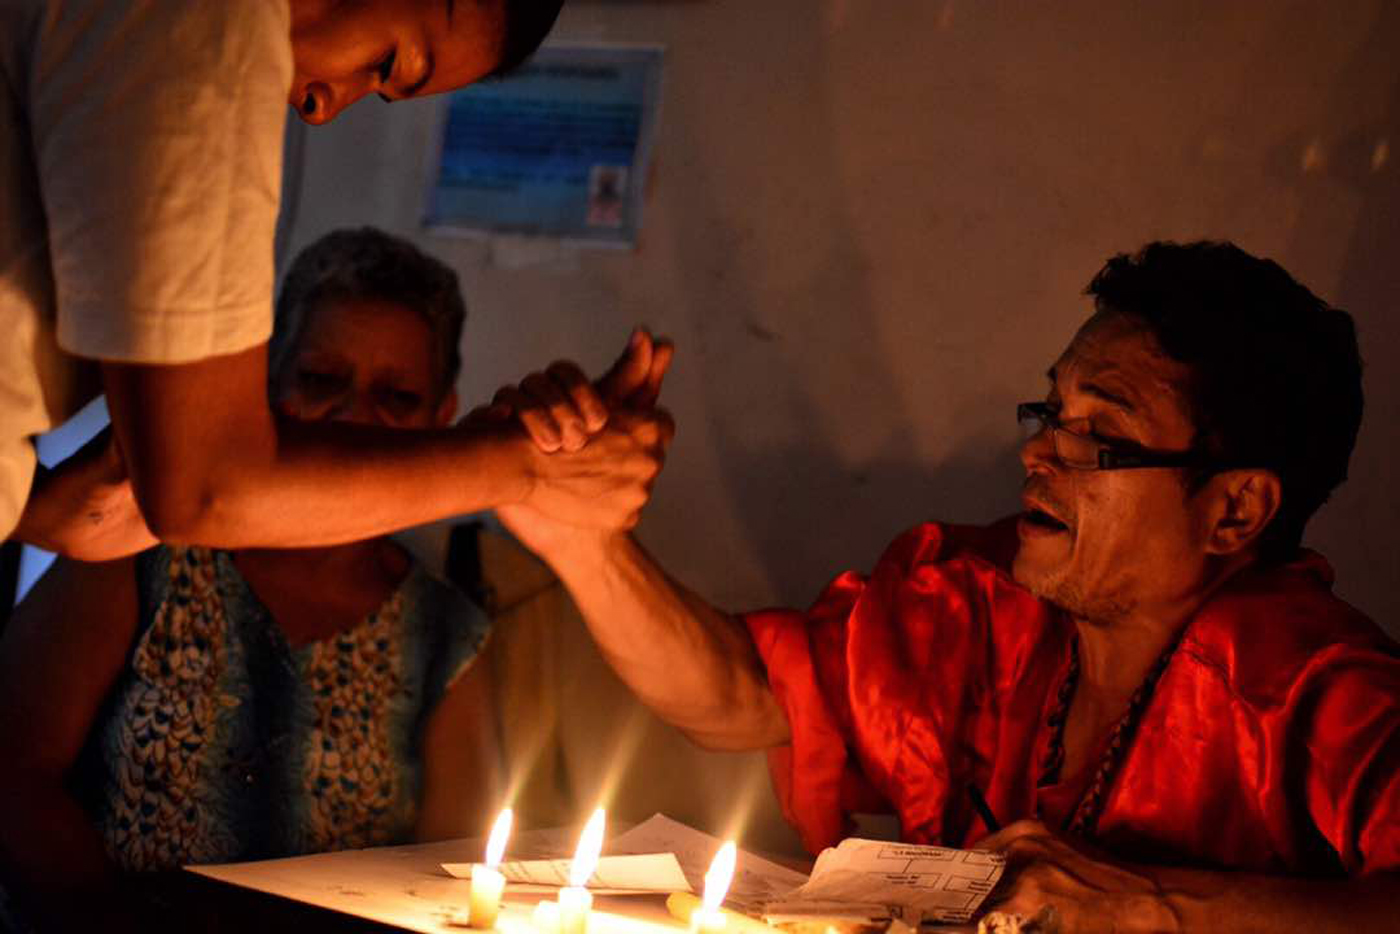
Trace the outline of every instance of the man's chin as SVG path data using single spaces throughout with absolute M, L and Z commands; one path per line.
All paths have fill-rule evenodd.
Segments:
M 1022 536 L 1012 564 L 1013 577 L 1020 584 L 1038 595 L 1043 593 L 1057 572 L 1063 568 L 1070 558 L 1069 537 L 1065 534 L 1027 538 Z
M 1137 607 L 1134 601 L 1123 598 L 1122 594 L 1088 593 L 1077 583 L 1068 565 L 1068 558 L 1053 558 L 1040 554 L 1023 543 L 1013 560 L 1012 573 L 1014 580 L 1036 598 L 1074 617 L 1109 624 L 1131 612 Z
M 1046 575 L 1046 569 L 1041 562 L 1037 561 L 1034 556 L 1027 555 L 1027 549 L 1023 542 L 1016 554 L 1011 567 L 1013 579 L 1023 587 L 1035 593 L 1039 590 L 1038 584 L 1042 584 Z
M 1033 560 L 1026 555 L 1024 547 L 1016 556 L 1012 569 L 1013 579 L 1033 596 L 1039 600 L 1062 609 L 1068 609 L 1064 604 L 1063 581 L 1055 566 Z

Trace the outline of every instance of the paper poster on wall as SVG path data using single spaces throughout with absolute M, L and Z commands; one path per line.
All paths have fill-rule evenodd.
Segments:
M 427 199 L 425 226 L 435 232 L 528 234 L 619 247 L 633 246 L 640 228 L 643 188 L 659 93 L 662 50 L 659 46 L 555 44 L 543 47 L 525 66 L 503 79 L 470 86 L 451 95 L 444 106 Z

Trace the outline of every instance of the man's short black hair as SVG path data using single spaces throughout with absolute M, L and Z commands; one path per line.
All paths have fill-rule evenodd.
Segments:
M 1363 403 L 1360 356 L 1352 316 L 1323 302 L 1273 261 L 1252 256 L 1229 242 L 1153 243 L 1133 255 L 1120 254 L 1110 259 L 1086 289 L 1100 311 L 1127 313 L 1146 323 L 1166 355 L 1186 365 L 1192 376 L 1187 392 L 1198 447 L 1219 470 L 1251 467 L 1271 470 L 1283 486 L 1279 511 L 1259 540 L 1259 558 L 1269 563 L 1287 560 L 1296 553 L 1306 523 L 1347 475 L 1348 463 L 1361 422 Z M 1192 484 L 1202 483 L 1209 473 L 1193 476 Z
M 501 57 L 489 77 L 504 76 L 518 67 L 534 53 L 551 30 L 563 5 L 563 0 L 506 0 L 503 5 L 504 29 Z

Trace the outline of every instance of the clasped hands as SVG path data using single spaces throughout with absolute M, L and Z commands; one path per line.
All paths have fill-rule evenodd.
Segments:
M 529 439 L 528 490 L 519 501 L 497 507 L 497 516 L 525 545 L 538 553 L 581 534 L 608 536 L 636 525 L 675 432 L 670 415 L 655 404 L 674 353 L 673 344 L 639 329 L 632 333 L 626 348 L 606 374 L 593 382 L 571 361 L 559 361 L 497 391 L 491 404 L 474 409 L 462 420 L 465 426 L 519 426 Z
M 503 520 L 528 544 L 537 547 L 582 529 L 611 534 L 635 526 L 675 430 L 668 414 L 654 406 L 674 351 L 670 343 L 638 329 L 613 367 L 594 384 L 573 363 L 559 362 L 497 392 L 494 403 L 474 411 L 459 423 L 460 430 L 494 435 L 514 450 L 511 457 L 493 462 L 508 472 L 517 495 L 500 509 Z M 84 561 L 105 561 L 131 554 L 156 543 L 135 501 L 125 461 L 113 432 L 104 431 L 38 483 L 14 534 L 18 538 Z

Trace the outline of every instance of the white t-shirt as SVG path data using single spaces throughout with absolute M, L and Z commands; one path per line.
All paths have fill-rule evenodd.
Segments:
M 292 75 L 289 10 L 283 0 L 0 0 L 0 540 L 11 533 L 29 493 L 35 459 L 31 438 L 66 419 L 99 391 L 93 359 L 176 364 L 243 350 L 266 341 L 271 331 L 274 235 L 281 177 L 282 138 Z

